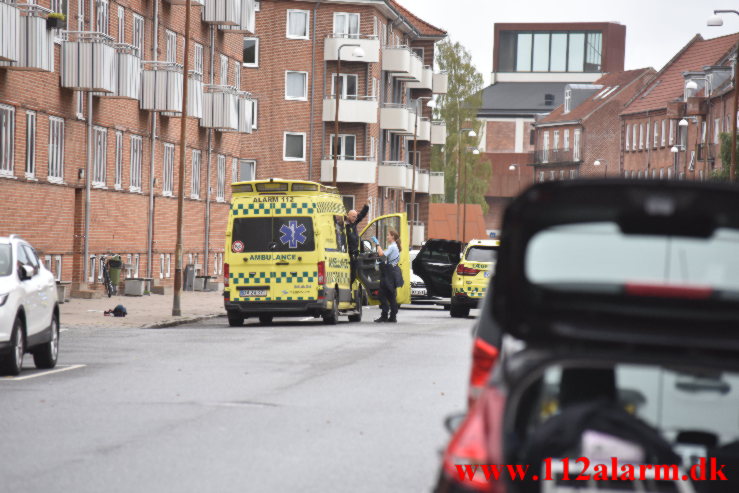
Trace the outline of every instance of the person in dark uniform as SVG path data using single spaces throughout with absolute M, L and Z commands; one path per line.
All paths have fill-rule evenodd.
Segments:
M 350 266 L 351 284 L 353 285 L 354 281 L 356 278 L 356 260 L 359 253 L 359 248 L 360 238 L 357 229 L 357 225 L 365 218 L 369 211 L 369 206 L 366 204 L 358 214 L 356 210 L 352 210 L 347 213 L 345 222 L 348 247 L 350 258 Z
M 402 287 L 403 283 L 402 275 L 398 266 L 400 259 L 400 253 L 402 248 L 399 234 L 395 230 L 390 230 L 387 235 L 388 246 L 384 251 L 378 243 L 377 248 L 377 252 L 380 257 L 384 257 L 385 262 L 381 266 L 382 275 L 381 280 L 379 294 L 381 306 L 381 316 L 374 322 L 383 323 L 381 322 L 396 323 L 397 321 L 396 317 L 398 310 L 398 305 L 396 296 L 398 287 Z

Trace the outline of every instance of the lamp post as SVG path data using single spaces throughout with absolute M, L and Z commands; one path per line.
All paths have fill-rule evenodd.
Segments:
M 466 237 L 466 213 L 467 207 L 466 209 L 467 193 L 467 170 L 465 165 L 464 180 L 464 194 L 463 201 L 464 199 L 463 218 L 463 232 L 462 234 L 463 242 Z M 468 152 L 472 152 L 473 155 L 479 155 L 480 151 L 475 147 L 468 147 L 467 150 Z
M 335 116 L 334 127 L 333 152 L 334 156 L 333 171 L 333 187 L 337 187 L 338 161 L 339 123 L 339 113 L 340 101 L 343 90 L 342 84 L 341 63 L 341 52 L 343 48 L 350 47 L 354 48 L 352 55 L 356 58 L 363 58 L 365 53 L 359 44 L 353 43 L 347 43 L 339 46 L 337 52 L 337 66 L 336 81 L 334 89 L 335 95 Z
M 418 158 L 417 144 L 418 138 L 418 124 L 421 117 L 422 109 L 419 103 L 423 100 L 430 100 L 426 105 L 432 108 L 435 106 L 432 95 L 416 98 L 416 115 L 414 133 L 414 139 L 413 154 L 414 158 L 412 176 L 411 200 L 410 215 L 409 219 L 411 234 L 411 246 L 413 246 L 414 237 L 415 209 L 415 205 L 416 191 L 415 186 L 416 182 L 417 166 L 420 166 L 420 162 L 415 162 Z
M 733 109 L 732 124 L 731 147 L 730 181 L 734 182 L 736 178 L 737 154 L 736 156 L 737 134 L 737 116 L 739 105 L 738 103 L 739 97 L 739 40 L 738 39 L 735 49 L 734 68 L 734 86 Z M 739 11 L 733 10 L 714 10 L 714 16 L 708 19 L 707 26 L 723 26 L 723 21 L 719 14 L 726 13 L 733 13 L 739 16 Z
M 672 146 L 671 148 L 671 152 L 674 155 L 673 172 L 676 178 L 679 179 L 679 175 L 678 171 L 679 165 L 679 153 L 682 149 L 683 151 L 683 146 L 678 144 L 679 145 Z
M 508 166 L 509 171 L 512 171 L 517 170 L 518 172 L 518 181 L 517 194 L 520 194 L 521 190 L 521 184 L 520 180 L 521 178 L 520 169 L 520 165 L 515 163 Z
M 458 241 L 464 241 L 461 236 L 460 231 L 460 190 L 462 163 L 462 142 L 463 134 L 466 133 L 468 137 L 472 138 L 477 136 L 476 132 L 470 128 L 461 128 L 459 131 L 459 136 L 457 162 L 456 198 L 457 206 L 457 237 Z
M 596 159 L 593 164 L 597 167 L 601 166 L 603 163 L 604 167 L 604 178 L 608 177 L 607 176 L 607 161 L 603 160 Z

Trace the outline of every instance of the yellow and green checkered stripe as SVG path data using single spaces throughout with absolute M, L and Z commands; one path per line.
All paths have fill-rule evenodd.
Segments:
M 472 298 L 479 298 L 483 297 L 486 291 L 486 287 L 466 287 L 462 288 L 454 288 L 454 295 L 459 294 L 465 294 Z
M 345 215 L 346 213 L 343 203 L 339 202 L 327 201 L 322 202 L 316 202 L 316 213 L 331 213 L 337 215 Z
M 253 276 L 245 273 L 231 273 L 230 276 L 231 285 L 237 286 L 281 284 L 304 283 L 316 283 L 318 274 L 316 270 L 312 272 L 301 272 L 297 273 L 281 272 L 255 272 Z
M 232 214 L 234 217 L 245 216 L 267 216 L 271 214 L 288 216 L 299 215 L 312 215 L 316 210 L 311 203 L 254 203 L 244 204 L 240 203 L 232 205 Z

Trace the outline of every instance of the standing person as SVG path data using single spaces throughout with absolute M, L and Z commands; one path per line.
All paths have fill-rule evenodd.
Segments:
M 403 285 L 402 275 L 398 266 L 400 259 L 400 252 L 402 248 L 399 234 L 394 230 L 390 230 L 387 235 L 388 248 L 384 251 L 378 243 L 377 248 L 377 252 L 381 257 L 385 257 L 385 263 L 381 264 L 381 280 L 379 293 L 381 305 L 381 316 L 374 321 L 379 323 L 383 322 L 396 323 L 396 318 L 398 307 L 396 296 L 396 289 Z
M 352 286 L 356 277 L 356 261 L 359 251 L 359 246 L 360 238 L 357 229 L 357 225 L 367 216 L 370 207 L 366 204 L 358 214 L 356 210 L 349 211 L 346 216 L 346 228 L 347 240 L 350 257 L 350 269 L 351 281 L 350 283 Z

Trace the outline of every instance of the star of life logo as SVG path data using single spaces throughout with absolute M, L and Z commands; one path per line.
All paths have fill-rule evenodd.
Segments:
M 292 220 L 287 224 L 282 225 L 280 229 L 281 236 L 280 241 L 283 245 L 287 245 L 291 249 L 296 249 L 300 245 L 304 244 L 307 240 L 305 234 L 307 230 L 304 224 L 298 224 L 297 220 Z

